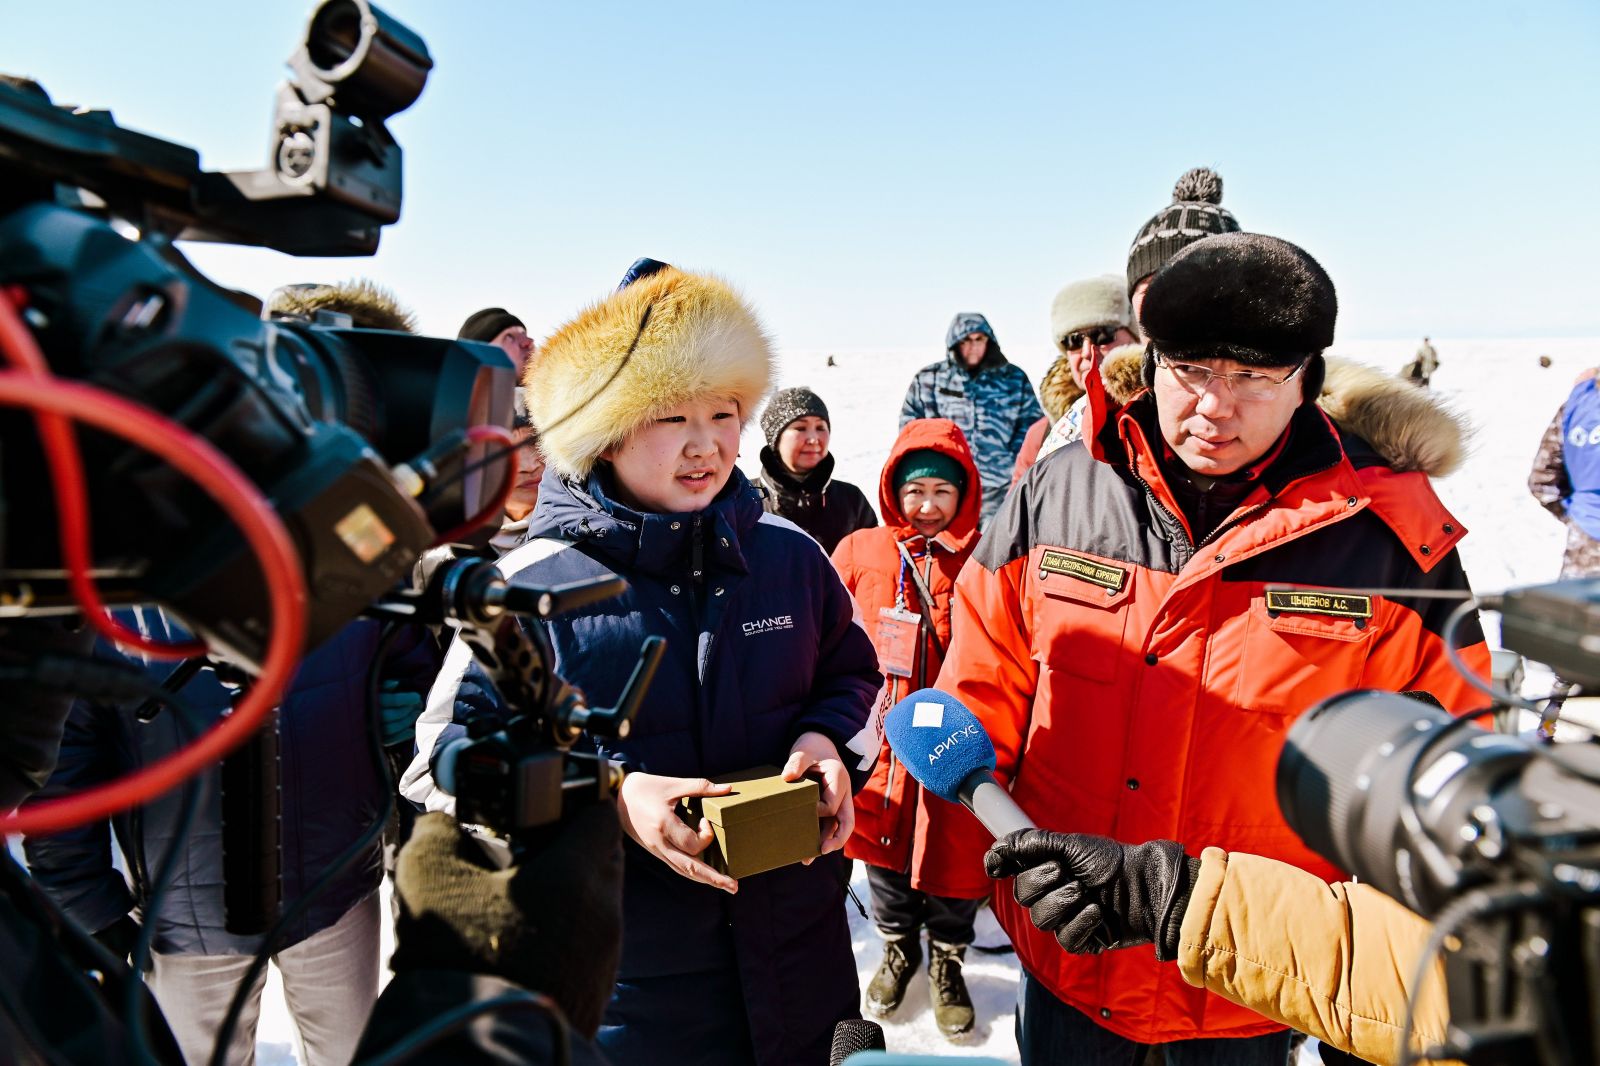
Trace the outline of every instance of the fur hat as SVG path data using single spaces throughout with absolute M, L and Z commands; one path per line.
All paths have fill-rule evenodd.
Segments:
M 826 405 L 816 393 L 805 387 L 791 387 L 779 391 L 770 399 L 760 418 L 760 424 L 768 447 L 776 447 L 777 439 L 790 424 L 803 417 L 815 416 L 832 425 Z
M 526 331 L 526 326 L 518 317 L 499 307 L 481 309 L 467 318 L 458 332 L 458 339 L 462 339 L 487 343 L 492 343 L 499 334 L 508 328 L 521 327 Z
M 1252 367 L 1285 367 L 1309 359 L 1302 386 L 1304 396 L 1315 398 L 1321 390 L 1323 365 L 1320 355 L 1333 341 L 1337 304 L 1333 283 L 1321 266 L 1305 251 L 1286 241 L 1258 234 L 1232 232 L 1196 242 L 1177 254 L 1152 279 L 1142 308 L 1141 323 L 1150 342 L 1147 358 L 1147 381 L 1153 377 L 1155 351 L 1198 358 L 1227 358 Z
M 1193 168 L 1182 175 L 1174 186 L 1172 203 L 1159 211 L 1140 229 L 1129 251 L 1126 273 L 1127 292 L 1130 296 L 1140 280 L 1155 273 L 1172 257 L 1189 244 L 1211 235 L 1239 231 L 1241 226 L 1232 214 L 1220 206 L 1223 189 L 1221 176 L 1207 168 Z
M 412 312 L 400 305 L 393 292 L 368 279 L 359 278 L 333 284 L 305 283 L 281 286 L 269 295 L 265 308 L 266 314 L 311 320 L 319 309 L 348 315 L 355 328 L 385 330 L 408 333 L 415 333 L 415 318 Z
M 1058 347 L 1065 353 L 1062 342 L 1068 334 L 1094 327 L 1113 325 L 1131 329 L 1132 313 L 1127 293 L 1121 279 L 1115 275 L 1104 275 L 1067 284 L 1059 291 L 1053 300 L 1051 314 L 1052 333 Z
M 739 404 L 742 422 L 749 420 L 769 386 L 773 359 L 770 343 L 752 308 L 720 279 L 666 267 L 586 308 L 549 338 L 523 370 L 530 414 L 541 435 L 541 448 L 549 464 L 563 476 L 585 478 L 600 455 L 672 407 L 698 398 L 729 397 Z

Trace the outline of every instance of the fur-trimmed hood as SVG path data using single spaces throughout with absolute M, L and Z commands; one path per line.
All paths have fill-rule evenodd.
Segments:
M 384 330 L 408 333 L 415 333 L 415 315 L 401 304 L 392 291 L 366 278 L 359 278 L 332 284 L 286 285 L 270 293 L 266 307 L 267 312 L 309 319 L 320 309 L 349 315 L 355 328 Z
M 770 383 L 773 358 L 770 343 L 753 310 L 730 286 L 717 278 L 666 267 L 591 305 L 544 342 L 537 358 L 528 361 L 523 377 L 531 421 L 538 428 L 546 461 L 561 475 L 584 479 L 600 455 L 667 410 L 700 397 L 728 397 L 739 403 L 742 423 L 753 417 Z
M 1473 430 L 1466 417 L 1442 404 L 1430 391 L 1418 389 L 1398 377 L 1337 357 L 1325 357 L 1327 371 L 1318 405 L 1342 429 L 1364 439 L 1395 472 L 1419 471 L 1431 477 L 1443 477 L 1455 471 L 1464 459 Z
M 1145 346 L 1137 342 L 1113 348 L 1102 361 L 1100 369 L 1101 379 L 1114 406 L 1121 406 L 1144 388 L 1140 370 Z M 1040 402 L 1053 426 L 1085 392 L 1072 377 L 1069 360 L 1063 355 L 1052 363 L 1040 385 Z

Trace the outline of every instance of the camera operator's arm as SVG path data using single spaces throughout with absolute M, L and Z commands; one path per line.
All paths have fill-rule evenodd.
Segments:
M 1444 1044 L 1448 1015 L 1442 962 L 1436 962 L 1422 989 L 1408 988 L 1432 925 L 1368 884 L 1330 883 L 1295 867 L 1268 858 L 1207 848 L 1182 923 L 1177 957 L 1183 978 L 1376 1064 L 1397 1063 L 1407 1001 L 1415 994 L 1414 1040 L 1421 1046 Z
M 422 814 L 398 859 L 394 885 L 399 909 L 391 965 L 396 975 L 380 998 L 364 1034 L 358 1060 L 393 1047 L 448 1010 L 525 989 L 552 997 L 570 1024 L 575 1063 L 602 1061 L 589 1045 L 611 994 L 620 950 L 620 885 L 622 857 L 617 816 L 613 804 L 596 802 L 561 822 L 515 866 L 500 870 L 480 844 L 444 813 Z M 559 1026 L 545 1012 L 507 1007 L 480 1016 L 460 1031 L 420 1054 L 417 1061 L 454 1063 L 549 1062 Z
M 1169 840 L 1129 846 L 1102 837 L 1024 830 L 996 842 L 984 859 L 990 877 L 1015 877 L 1013 892 L 1038 928 L 1053 932 L 1065 950 L 1086 954 L 1153 942 L 1158 960 L 1176 960 L 1186 981 L 1377 1064 L 1396 1063 L 1412 973 L 1431 930 L 1429 923 L 1366 885 L 1326 883 L 1312 874 L 1274 860 L 1208 848 L 1198 861 Z M 1447 1016 L 1441 964 L 1433 973 L 1417 999 L 1414 1029 L 1424 1045 L 1443 1042 Z

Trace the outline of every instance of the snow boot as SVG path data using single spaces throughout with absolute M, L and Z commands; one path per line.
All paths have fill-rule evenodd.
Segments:
M 935 1023 L 946 1039 L 955 1040 L 972 1032 L 975 1024 L 975 1013 L 962 972 L 966 945 L 953 945 L 930 940 L 929 967 L 930 987 Z
M 921 961 L 920 936 L 914 934 L 886 937 L 883 958 L 866 991 L 865 1002 L 867 1012 L 875 1017 L 886 1018 L 898 1009 L 901 1004 L 908 986 Z

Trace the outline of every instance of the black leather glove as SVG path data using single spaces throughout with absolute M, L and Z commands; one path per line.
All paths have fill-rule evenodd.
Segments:
M 1088 954 L 1154 942 L 1158 961 L 1176 959 L 1182 919 L 1200 862 L 1187 857 L 1177 842 L 1157 841 L 1134 846 L 1102 837 L 1028 829 L 1014 832 L 995 842 L 985 856 L 985 870 L 991 878 L 1015 877 L 1013 893 L 1018 903 L 1028 908 L 1033 925 L 1054 935 L 1065 951 Z
M 500 870 L 485 850 L 450 817 L 437 811 L 420 815 L 395 867 L 395 888 L 400 910 L 391 965 L 395 971 L 438 969 L 499 976 L 551 997 L 561 1006 L 574 1030 L 593 1038 L 613 990 L 621 943 L 621 833 L 614 803 L 588 805 L 558 825 L 550 841 L 516 865 Z

